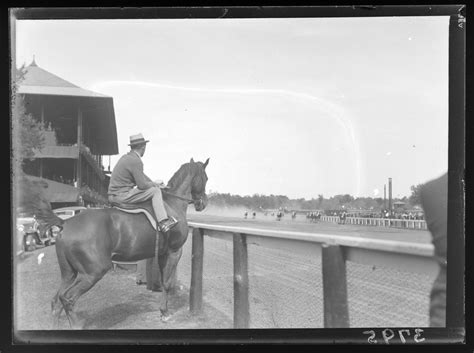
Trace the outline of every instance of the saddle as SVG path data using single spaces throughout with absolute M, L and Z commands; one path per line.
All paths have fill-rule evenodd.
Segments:
M 143 213 L 148 219 L 152 226 L 156 232 L 158 222 L 152 205 L 152 201 L 148 200 L 143 202 L 131 204 L 132 203 L 121 203 L 111 202 L 112 207 L 124 212 L 129 213 L 136 214 Z

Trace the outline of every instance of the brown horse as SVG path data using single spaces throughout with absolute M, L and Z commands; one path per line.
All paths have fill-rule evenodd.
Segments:
M 67 220 L 62 225 L 63 229 L 56 242 L 56 251 L 62 279 L 60 287 L 51 304 L 52 313 L 56 318 L 59 326 L 59 317 L 63 308 L 72 328 L 82 328 L 85 319 L 79 320 L 73 308 L 78 298 L 94 286 L 112 266 L 112 260 L 121 261 L 135 261 L 154 257 L 156 241 L 156 232 L 144 214 L 131 214 L 112 208 L 105 209 L 85 210 L 78 215 Z M 182 253 L 182 248 L 188 236 L 188 228 L 186 217 L 188 203 L 192 202 L 197 211 L 201 211 L 207 206 L 207 197 L 205 191 L 207 180 L 205 169 L 210 159 L 205 162 L 195 162 L 191 159 L 190 163 L 183 164 L 169 181 L 167 191 L 163 196 L 168 214 L 179 220 L 178 224 L 165 234 L 160 234 L 158 239 L 159 253 L 159 265 L 161 274 L 162 298 L 160 309 L 163 321 L 169 318 L 168 307 L 168 296 L 175 270 Z

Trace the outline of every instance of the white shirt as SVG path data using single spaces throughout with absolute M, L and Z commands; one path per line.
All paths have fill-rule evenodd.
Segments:
M 141 157 L 139 153 L 135 150 L 132 150 L 133 152 L 137 154 L 137 155 L 141 160 Z

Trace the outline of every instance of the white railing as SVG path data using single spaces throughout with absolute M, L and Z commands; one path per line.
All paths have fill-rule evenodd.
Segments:
M 426 220 L 393 219 L 383 218 L 375 218 L 353 217 L 346 217 L 345 224 L 366 225 L 376 226 L 391 227 L 427 230 Z M 321 220 L 324 221 L 336 223 L 342 222 L 339 216 L 321 216 Z
M 198 312 L 202 310 L 202 289 L 204 246 L 204 235 L 233 243 L 234 285 L 234 328 L 249 328 L 249 293 L 247 244 L 251 244 L 270 248 L 283 249 L 296 253 L 305 254 L 321 258 L 322 264 L 323 297 L 324 305 L 324 327 L 349 327 L 346 272 L 346 261 L 351 261 L 362 264 L 393 268 L 409 272 L 425 273 L 434 276 L 438 270 L 438 266 L 434 258 L 434 249 L 432 244 L 413 243 L 324 234 L 314 234 L 298 232 L 227 226 L 189 222 L 192 232 L 192 262 L 190 296 L 190 312 Z

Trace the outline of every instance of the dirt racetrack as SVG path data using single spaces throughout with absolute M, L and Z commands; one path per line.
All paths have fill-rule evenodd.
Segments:
M 173 317 L 166 323 L 161 322 L 159 312 L 159 293 L 146 290 L 145 286 L 136 286 L 135 281 L 135 272 L 123 269 L 111 270 L 91 290 L 78 300 L 76 307 L 79 316 L 86 319 L 85 329 L 185 329 L 232 328 L 233 296 L 232 243 L 205 237 L 204 265 L 204 312 L 198 316 L 191 316 L 188 311 L 188 301 L 190 277 L 191 238 L 186 243 L 178 271 L 178 276 L 181 288 L 169 304 Z M 323 324 L 322 307 L 322 287 L 320 259 L 316 257 L 303 257 L 284 250 L 265 249 L 249 245 L 250 311 L 252 328 L 321 328 Z M 428 326 L 429 292 L 434 278 L 413 273 L 406 273 L 393 270 L 360 265 L 348 262 L 347 269 L 350 327 L 365 327 Z M 50 302 L 60 283 L 60 276 L 54 247 L 47 247 L 27 254 L 17 261 L 14 302 L 15 314 L 15 328 L 21 330 L 46 330 L 55 329 L 50 314 Z M 348 225 L 339 225 L 325 222 L 310 224 L 301 215 L 293 222 L 288 216 L 279 222 L 269 215 L 258 214 L 256 220 L 239 217 L 225 217 L 190 213 L 188 219 L 202 222 L 310 232 L 347 235 L 425 243 L 431 240 L 427 231 Z M 64 313 L 60 321 L 60 328 L 69 329 Z M 44 253 L 40 264 L 37 256 Z

